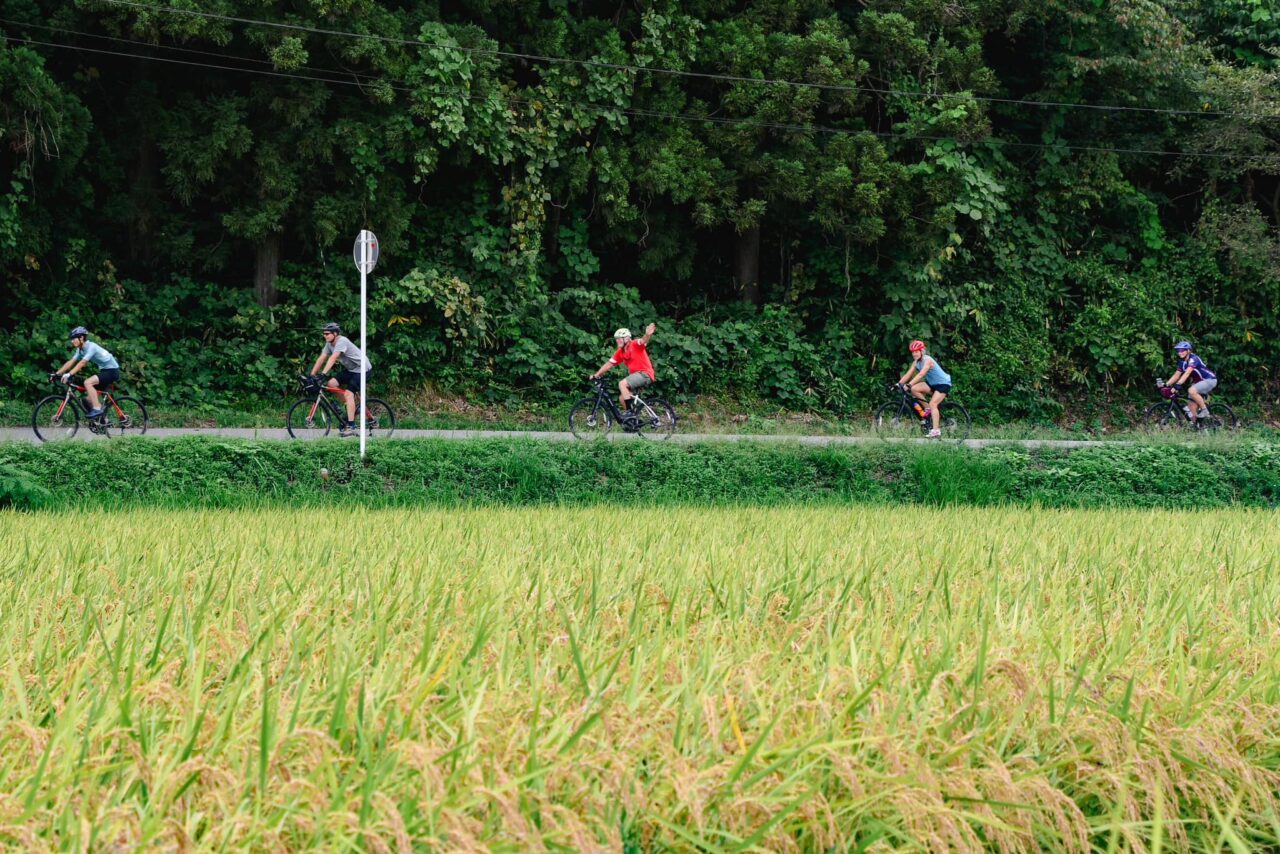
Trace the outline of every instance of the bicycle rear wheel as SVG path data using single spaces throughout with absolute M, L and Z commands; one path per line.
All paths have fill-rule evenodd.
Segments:
M 318 402 L 315 398 L 303 398 L 294 403 L 289 410 L 286 417 L 286 425 L 289 435 L 293 438 L 318 438 L 329 434 L 331 427 L 331 419 L 327 407 Z
M 80 421 L 78 408 L 64 396 L 49 396 L 40 400 L 33 409 L 32 422 L 33 431 L 42 442 L 49 443 L 67 440 L 73 437 L 78 430 Z
M 584 398 L 575 404 L 571 409 L 569 416 L 569 426 L 572 433 L 577 439 L 599 439 L 607 436 L 612 427 L 612 419 L 606 407 L 602 405 L 597 405 L 597 398 Z
M 919 418 L 902 399 L 884 403 L 873 415 L 873 426 L 878 437 L 887 439 L 920 438 L 922 434 Z
M 1206 405 L 1210 416 L 1206 419 L 1199 419 L 1197 425 L 1201 430 L 1218 431 L 1229 431 L 1238 428 L 1238 420 L 1231 408 L 1226 403 L 1212 402 Z
M 662 399 L 655 399 L 643 401 L 636 397 L 632 404 L 633 412 L 641 421 L 635 432 L 642 437 L 654 437 L 662 439 L 669 439 L 675 432 L 677 421 L 676 413 L 673 407 L 666 401 Z M 640 406 L 635 407 L 638 401 Z
M 120 397 L 108 402 L 101 418 L 107 436 L 141 435 L 146 432 L 148 425 L 147 411 L 141 401 L 131 397 Z
M 389 405 L 381 399 L 367 398 L 366 403 L 367 429 L 369 438 L 388 438 L 393 434 L 396 424 L 395 414 Z
M 961 404 L 944 401 L 939 405 L 940 427 L 944 438 L 959 441 L 963 441 L 968 438 L 971 426 L 970 417 L 966 409 Z

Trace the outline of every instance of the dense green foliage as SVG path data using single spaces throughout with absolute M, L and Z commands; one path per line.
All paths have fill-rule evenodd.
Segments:
M 328 441 L 289 443 L 188 438 L 38 446 L 15 443 L 0 445 L 0 471 L 21 469 L 31 501 L 13 500 L 17 506 L 83 507 L 134 504 L 238 506 L 265 502 L 380 505 L 519 505 L 623 503 L 629 506 L 844 504 L 901 502 L 940 505 L 1032 504 L 1057 507 L 1200 507 L 1280 505 L 1280 446 L 1263 442 L 1238 442 L 1211 449 L 1169 445 L 1119 445 L 1066 451 L 1000 446 L 979 450 L 913 445 L 869 445 L 820 448 L 789 443 L 771 444 L 706 443 L 678 445 L 635 442 L 563 443 L 517 440 L 392 440 L 374 444 L 362 464 L 347 443 Z M 98 473 L 87 483 L 84 472 Z
M 381 388 L 412 389 L 425 377 L 438 387 L 493 400 L 567 393 L 604 359 L 613 327 L 659 321 L 654 357 L 667 395 L 719 390 L 796 407 L 845 411 L 871 404 L 878 382 L 899 372 L 906 340 L 925 337 L 966 395 L 996 401 L 989 417 L 1053 419 L 1066 401 L 1140 394 L 1169 368 L 1169 344 L 1187 335 L 1224 378 L 1221 393 L 1233 402 L 1275 403 L 1280 351 L 1280 65 L 1275 52 L 1280 16 L 1267 0 L 866 0 L 693 0 L 378 3 L 374 0 L 208 0 L 204 12 L 312 29 L 271 27 L 111 0 L 10 0 L 0 29 L 0 350 L 24 396 L 64 357 L 66 328 L 85 322 L 125 364 L 125 384 L 157 403 L 203 408 L 281 396 L 321 344 L 314 330 L 325 319 L 356 323 L 350 241 L 361 225 L 378 231 L 384 256 L 374 280 L 372 354 Z M 1082 102 L 1134 110 L 1076 109 Z

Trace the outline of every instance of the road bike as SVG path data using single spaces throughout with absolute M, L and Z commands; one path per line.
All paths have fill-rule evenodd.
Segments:
M 103 412 L 99 415 L 89 419 L 87 403 L 76 392 L 84 393 L 87 387 L 68 382 L 64 384 L 60 378 L 51 375 L 50 382 L 55 386 L 65 386 L 61 394 L 48 395 L 37 402 L 33 410 L 32 425 L 34 432 L 42 442 L 54 442 L 70 439 L 76 434 L 82 419 L 91 433 L 107 436 L 140 435 L 146 432 L 148 424 L 147 410 L 140 400 L 127 396 L 115 397 L 115 383 L 98 389 Z
M 915 398 L 908 389 L 897 383 L 889 383 L 885 389 L 895 396 L 877 409 L 873 417 L 873 425 L 877 435 L 883 438 L 907 438 L 927 436 L 933 426 L 931 414 L 927 414 L 926 404 Z M 968 437 L 971 425 L 969 413 L 963 406 L 948 399 L 939 404 L 939 423 L 943 438 L 962 441 Z
M 327 386 L 323 378 L 300 376 L 300 381 L 305 396 L 292 404 L 286 415 L 286 426 L 291 438 L 317 438 L 328 435 L 334 425 L 341 427 L 346 421 L 345 401 L 341 398 L 346 390 Z M 395 413 L 385 401 L 375 398 L 366 398 L 367 429 L 369 438 L 389 438 L 394 431 L 396 422 Z M 357 396 L 357 418 L 360 411 Z
M 1225 403 L 1209 401 L 1209 395 L 1203 395 L 1208 413 L 1208 417 L 1191 418 L 1189 411 L 1190 401 L 1181 387 L 1158 384 L 1157 388 L 1165 399 L 1150 406 L 1145 412 L 1140 426 L 1148 431 L 1161 432 L 1184 429 L 1208 432 L 1237 429 L 1238 420 L 1231 408 Z
M 624 412 L 619 409 L 603 380 L 595 379 L 591 381 L 595 391 L 594 396 L 584 398 L 574 404 L 569 413 L 569 427 L 574 436 L 580 439 L 596 439 L 606 437 L 615 423 L 620 424 L 625 432 L 634 433 L 642 437 L 654 436 L 667 440 L 675 431 L 677 424 L 677 415 L 672 405 L 662 399 L 643 400 L 639 395 L 632 396 L 630 411 Z

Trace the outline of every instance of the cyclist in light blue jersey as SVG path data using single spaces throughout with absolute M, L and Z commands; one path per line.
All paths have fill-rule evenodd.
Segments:
M 931 439 L 941 437 L 939 407 L 952 389 L 951 376 L 943 370 L 934 358 L 926 353 L 926 344 L 920 340 L 913 340 L 908 347 L 913 362 L 898 383 L 908 389 L 915 398 L 924 403 L 927 395 L 932 394 L 927 404 L 926 413 L 932 419 L 932 428 L 928 434 Z
M 98 388 L 106 388 L 119 380 L 120 366 L 112 354 L 98 344 L 88 341 L 88 330 L 82 326 L 76 326 L 69 334 L 70 342 L 76 349 L 72 357 L 54 373 L 65 384 L 69 384 L 76 373 L 92 362 L 98 369 L 98 373 L 86 379 L 84 383 L 90 405 L 89 418 L 95 418 L 101 415 L 103 411 L 99 399 Z
M 1188 414 L 1192 419 L 1209 417 L 1209 412 L 1204 396 L 1210 393 L 1218 384 L 1218 378 L 1215 372 L 1209 369 L 1200 356 L 1194 353 L 1189 342 L 1181 341 L 1176 344 L 1174 348 L 1179 360 L 1178 365 L 1173 375 L 1165 382 L 1166 386 L 1181 386 L 1192 383 L 1186 390 L 1191 402 L 1187 409 Z

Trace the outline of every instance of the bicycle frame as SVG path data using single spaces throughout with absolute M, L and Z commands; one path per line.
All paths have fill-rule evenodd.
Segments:
M 605 403 L 611 415 L 616 423 L 623 424 L 626 418 L 635 416 L 635 410 L 634 403 L 631 411 L 624 413 L 620 409 L 602 381 L 598 386 L 596 401 L 593 412 L 598 411 L 601 401 Z M 644 400 L 633 391 L 631 401 L 644 405 Z
M 928 402 L 915 397 L 910 391 L 904 390 L 900 387 L 895 387 L 900 399 L 897 414 L 901 415 L 905 415 L 909 414 L 913 417 L 922 420 L 918 413 L 916 413 L 912 405 L 914 403 L 920 403 L 923 407 L 928 408 Z
M 340 422 L 345 421 L 345 412 L 333 398 L 326 398 L 324 393 L 328 392 L 335 395 L 344 395 L 347 390 L 340 388 L 330 387 L 326 385 L 319 385 L 316 399 L 308 413 L 308 419 L 314 419 L 317 410 L 322 402 L 333 417 Z
M 1191 418 L 1185 410 L 1192 405 L 1192 400 L 1185 390 L 1174 387 L 1174 394 L 1173 398 L 1164 398 L 1157 402 L 1157 406 L 1164 405 L 1167 409 L 1168 414 L 1179 423 L 1189 427 L 1200 429 L 1200 423 L 1198 419 Z M 1206 408 L 1210 406 L 1210 395 L 1206 394 L 1202 396 Z
M 87 393 L 87 388 L 82 385 L 67 384 L 63 402 L 55 414 L 54 418 L 60 418 L 69 404 L 75 407 L 85 418 L 89 424 L 88 410 L 80 398 L 75 396 L 73 392 Z M 108 405 L 112 407 L 120 418 L 126 418 L 125 414 L 116 403 L 113 394 L 108 390 L 100 390 L 104 411 Z

